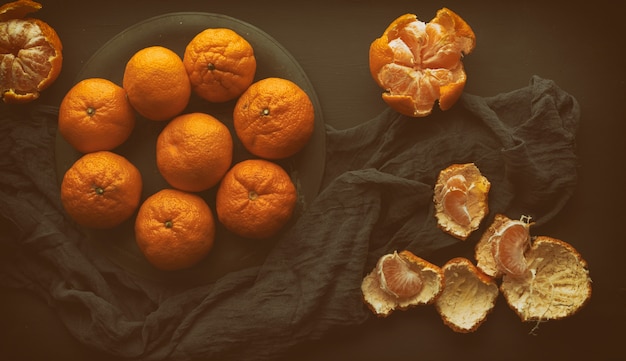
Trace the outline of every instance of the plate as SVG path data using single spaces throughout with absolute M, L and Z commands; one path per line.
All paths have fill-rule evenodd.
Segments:
M 298 191 L 298 203 L 290 224 L 285 229 L 292 225 L 318 193 L 325 167 L 325 127 L 321 108 L 313 87 L 302 68 L 289 52 L 273 38 L 253 25 L 225 15 L 208 13 L 185 12 L 167 14 L 151 18 L 131 26 L 114 37 L 105 44 L 92 56 L 79 73 L 76 82 L 86 78 L 99 77 L 108 79 L 121 86 L 125 65 L 134 53 L 145 47 L 159 45 L 171 49 L 182 58 L 187 44 L 193 37 L 206 28 L 230 28 L 246 39 L 253 47 L 257 63 L 255 81 L 269 77 L 279 77 L 288 79 L 299 85 L 310 97 L 315 109 L 315 125 L 312 137 L 303 150 L 291 158 L 277 161 L 290 175 Z M 244 239 L 229 232 L 216 221 L 216 238 L 212 251 L 204 260 L 192 268 L 176 271 L 160 271 L 148 263 L 136 244 L 134 236 L 134 216 L 128 221 L 111 230 L 84 230 L 88 240 L 96 246 L 100 252 L 122 267 L 133 273 L 155 280 L 189 284 L 200 284 L 214 281 L 230 272 L 261 264 L 280 236 L 263 240 Z M 154 122 L 138 116 L 134 131 L 125 143 L 112 151 L 127 157 L 140 171 L 143 178 L 142 200 L 161 189 L 170 187 L 160 174 L 156 165 L 155 146 L 157 137 L 168 122 Z M 217 118 L 230 128 L 234 143 L 233 163 L 254 157 L 246 151 L 239 141 L 232 127 L 232 112 L 236 100 L 219 104 L 213 104 L 193 95 L 185 112 L 205 112 Z M 66 171 L 82 154 L 77 151 L 57 132 L 56 143 L 56 162 L 59 184 Z M 215 187 L 198 194 L 205 199 L 215 214 Z

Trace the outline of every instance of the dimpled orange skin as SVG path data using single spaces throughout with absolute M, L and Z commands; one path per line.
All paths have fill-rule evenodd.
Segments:
M 467 78 L 461 60 L 463 54 L 469 54 L 475 46 L 475 36 L 469 25 L 457 14 L 446 8 L 442 8 L 420 34 L 421 38 L 417 40 L 407 33 L 406 28 L 419 22 L 415 14 L 406 14 L 399 17 L 388 26 L 381 37 L 374 40 L 370 46 L 369 59 L 371 76 L 384 91 L 382 98 L 392 108 L 402 114 L 413 117 L 422 117 L 430 114 L 437 99 L 441 110 L 448 110 L 457 102 L 463 91 Z M 419 43 L 420 49 L 411 49 L 415 58 L 409 59 L 400 59 L 390 45 L 391 41 L 401 39 L 408 44 Z M 391 64 L 399 65 L 394 75 L 382 71 Z M 412 89 L 408 91 L 406 82 L 401 86 L 402 80 L 414 81 Z
M 211 210 L 207 203 L 200 197 L 194 194 L 172 189 L 164 189 L 147 198 L 139 209 L 135 223 L 135 235 L 137 244 L 146 258 L 152 265 L 161 270 L 171 271 L 189 268 L 201 261 L 209 253 L 213 246 L 215 235 L 215 225 Z
M 65 174 L 61 186 L 61 199 L 66 212 L 79 224 L 86 227 L 100 229 L 106 229 L 115 227 L 131 217 L 139 205 L 142 189 L 142 177 L 137 168 L 125 158 L 117 154 L 107 151 L 100 151 L 86 154 L 77 160 L 68 170 Z
M 156 146 L 156 156 L 157 166 L 161 174 L 170 185 L 178 189 L 193 192 L 203 191 L 216 185 L 232 165 L 233 149 L 233 141 L 230 132 L 226 126 L 213 116 L 203 113 L 190 113 L 181 115 L 175 118 L 162 130 L 157 139 Z
M 180 57 L 170 49 L 160 46 L 152 46 L 140 50 L 132 56 L 126 65 L 122 85 L 127 92 L 129 101 L 135 110 L 145 118 L 156 121 L 163 121 L 168 120 L 180 114 L 186 107 L 189 101 L 191 93 L 191 87 L 187 73 Z
M 126 141 L 134 129 L 135 123 L 135 112 L 127 99 L 125 90 L 119 86 L 108 80 L 100 78 L 89 78 L 81 81 L 71 88 L 62 100 L 59 108 L 58 129 L 64 139 L 80 152 L 86 153 L 104 150 L 112 150 Z
M 50 86 L 58 77 L 61 71 L 63 62 L 62 49 L 62 43 L 56 31 L 48 24 L 40 19 L 23 18 L 28 14 L 41 9 L 41 4 L 28 0 L 22 0 L 8 3 L 0 7 L 0 50 L 0 61 L 3 70 L 0 76 L 4 80 L 0 90 L 2 98 L 5 103 L 28 103 L 38 98 L 41 92 Z M 19 64 L 14 66 L 15 61 Z
M 294 155 L 306 145 L 311 137 L 314 129 L 315 114 L 313 105 L 307 94 L 296 84 L 286 79 L 273 77 L 264 79 L 254 83 L 241 95 L 235 106 L 233 114 L 233 123 L 237 135 L 247 150 L 256 156 L 268 159 L 283 159 Z
M 258 159 L 241 161 L 230 169 L 221 182 L 216 195 L 216 210 L 219 220 L 227 229 L 236 234 L 247 238 L 262 239 L 274 236 L 283 228 L 292 216 L 297 200 L 297 191 L 288 174 L 278 165 L 270 161 Z
M 184 54 L 183 61 L 194 92 L 203 98 L 211 102 L 224 102 L 234 99 L 242 94 L 253 82 L 256 71 L 256 60 L 252 46 L 241 36 L 232 30 L 223 28 L 208 28 L 196 35 L 187 46 Z

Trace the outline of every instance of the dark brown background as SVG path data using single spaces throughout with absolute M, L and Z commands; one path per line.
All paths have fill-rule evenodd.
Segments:
M 593 283 L 593 295 L 589 304 L 578 314 L 565 320 L 542 323 L 534 336 L 529 334 L 533 325 L 521 323 L 500 297 L 493 312 L 476 333 L 464 335 L 454 333 L 443 324 L 432 306 L 394 314 L 389 318 L 334 331 L 322 340 L 301 345 L 293 350 L 286 359 L 310 360 L 497 359 L 625 359 L 626 291 L 624 260 L 626 238 L 624 234 L 625 168 L 626 77 L 624 67 L 623 2 L 595 1 L 574 4 L 569 1 L 384 1 L 346 0 L 299 2 L 271 1 L 123 1 L 97 1 L 42 1 L 45 8 L 36 14 L 57 30 L 64 44 L 64 68 L 60 77 L 38 102 L 57 106 L 84 63 L 106 41 L 127 27 L 150 17 L 170 12 L 187 11 L 222 13 L 253 24 L 275 38 L 291 52 L 307 73 L 321 102 L 326 122 L 338 128 L 347 128 L 372 118 L 386 108 L 368 70 L 368 46 L 397 16 L 410 12 L 427 21 L 444 5 L 459 13 L 473 28 L 477 37 L 477 48 L 464 61 L 468 75 L 466 92 L 487 96 L 524 87 L 533 74 L 553 80 L 580 101 L 582 118 L 577 140 L 580 159 L 580 181 L 574 196 L 555 220 L 534 232 L 562 239 L 574 245 L 588 262 Z M 88 349 L 72 338 L 52 309 L 40 299 L 24 292 L 2 288 L 0 298 L 0 359 L 111 360 L 106 354 Z M 440 265 L 453 254 L 438 254 L 431 259 Z

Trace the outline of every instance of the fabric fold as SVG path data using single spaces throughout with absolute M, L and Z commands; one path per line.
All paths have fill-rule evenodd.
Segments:
M 566 204 L 577 184 L 575 138 L 581 112 L 575 99 L 551 81 L 534 76 L 526 87 L 487 98 L 464 93 L 458 104 L 446 112 L 436 111 L 426 118 L 408 118 L 389 109 L 355 127 L 341 130 L 326 126 L 326 166 L 320 192 L 291 227 L 281 236 L 261 265 L 232 272 L 211 283 L 185 288 L 146 279 L 131 273 L 99 254 L 63 211 L 55 172 L 54 145 L 56 133 L 56 108 L 46 107 L 30 110 L 0 109 L 0 226 L 0 284 L 28 289 L 45 298 L 77 340 L 100 350 L 131 359 L 153 360 L 236 359 L 273 359 L 303 341 L 319 338 L 332 328 L 361 324 L 373 316 L 362 301 L 360 283 L 382 254 L 407 249 L 427 259 L 435 251 L 462 242 L 438 229 L 434 215 L 433 190 L 439 171 L 454 163 L 474 162 L 492 184 L 489 196 L 490 213 L 479 230 L 464 242 L 473 243 L 498 212 L 514 218 L 529 214 L 538 225 L 548 223 Z

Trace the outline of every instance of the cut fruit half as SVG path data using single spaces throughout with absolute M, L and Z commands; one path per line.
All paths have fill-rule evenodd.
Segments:
M 592 290 L 587 264 L 574 247 L 564 241 L 544 236 L 539 236 L 534 239 L 532 246 L 526 254 L 529 271 L 524 277 L 516 277 L 504 276 L 500 288 L 508 304 L 518 315 L 522 321 L 540 321 L 558 319 L 570 316 L 578 312 L 591 296 Z
M 372 311 L 378 316 L 385 317 L 397 309 L 405 309 L 414 306 L 432 303 L 443 289 L 443 273 L 439 267 L 405 250 L 399 253 L 396 252 L 382 256 L 377 263 L 375 269 L 364 277 L 361 287 L 365 302 Z
M 462 62 L 463 55 L 471 52 L 475 45 L 475 36 L 469 25 L 457 14 L 446 8 L 441 8 L 430 22 L 426 23 L 419 20 L 415 14 L 406 14 L 399 17 L 390 24 L 381 36 L 372 42 L 369 53 L 369 63 L 371 75 L 380 87 L 385 90 L 381 98 L 391 107 L 402 114 L 413 117 L 422 117 L 430 114 L 437 99 L 441 110 L 446 110 L 452 107 L 461 95 L 466 82 L 466 76 Z
M 444 290 L 435 302 L 435 307 L 446 325 L 456 332 L 466 333 L 475 331 L 484 321 L 495 305 L 496 300 L 499 293 L 497 284 L 493 278 L 483 273 L 466 258 L 459 257 L 449 260 L 442 268 L 444 275 Z
M 435 215 L 437 219 L 439 228 L 459 239 L 464 240 L 479 227 L 482 220 L 488 212 L 488 194 L 490 187 L 490 182 L 480 172 L 474 163 L 454 164 L 441 171 L 434 189 Z
M 512 277 L 523 277 L 528 271 L 527 261 L 524 254 L 530 245 L 530 237 L 529 228 L 531 224 L 528 217 L 523 216 L 518 220 L 513 220 L 501 214 L 497 214 L 489 227 L 476 245 L 475 250 L 475 257 L 477 261 L 477 266 L 485 273 L 493 277 L 500 277 L 503 275 L 508 275 Z

